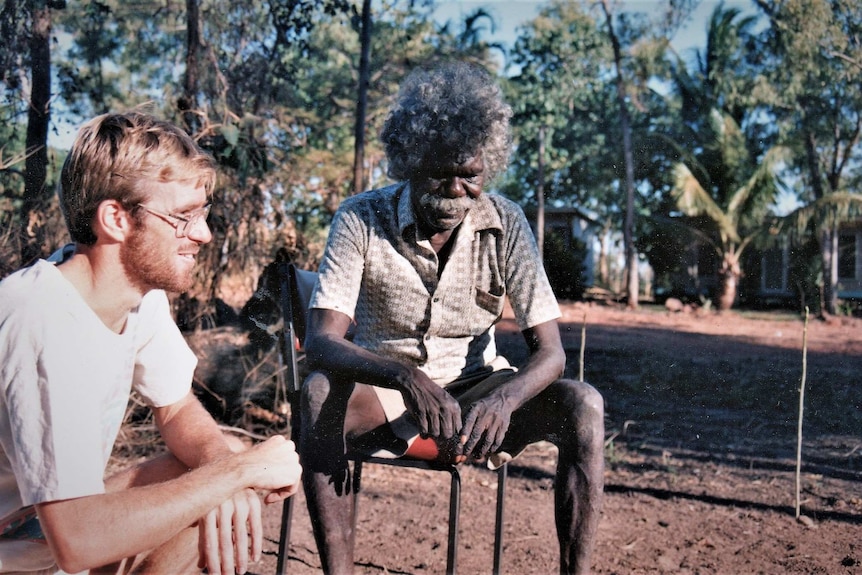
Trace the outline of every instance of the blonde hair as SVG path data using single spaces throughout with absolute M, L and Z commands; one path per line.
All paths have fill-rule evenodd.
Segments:
M 147 183 L 152 182 L 191 182 L 206 189 L 208 196 L 212 193 L 216 179 L 215 163 L 211 156 L 201 150 L 189 136 L 175 125 L 139 111 L 120 114 L 113 113 L 96 116 L 81 127 L 61 171 L 60 202 L 72 241 L 92 246 L 97 240 L 92 228 L 92 222 L 99 205 L 106 200 L 112 199 L 118 201 L 129 211 L 148 198 Z

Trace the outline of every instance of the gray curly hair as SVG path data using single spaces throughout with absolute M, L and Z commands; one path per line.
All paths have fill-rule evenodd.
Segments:
M 381 137 L 388 160 L 388 175 L 397 180 L 408 180 L 428 164 L 460 163 L 482 152 L 485 167 L 486 181 L 491 181 L 506 169 L 511 149 L 509 125 L 513 110 L 503 101 L 501 90 L 488 71 L 478 66 L 462 62 L 452 62 L 430 70 L 417 69 L 409 75 L 402 85 L 397 99 L 384 124 Z

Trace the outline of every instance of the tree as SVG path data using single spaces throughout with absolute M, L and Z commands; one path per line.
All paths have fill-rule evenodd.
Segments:
M 756 81 L 756 76 L 747 59 L 755 17 L 740 17 L 740 10 L 718 6 L 710 19 L 705 52 L 698 58 L 699 69 L 692 75 L 681 65 L 675 76 L 677 92 L 681 99 L 684 128 L 675 144 L 682 160 L 675 167 L 672 194 L 679 210 L 692 219 L 682 222 L 702 241 L 712 247 L 720 262 L 717 308 L 722 311 L 730 309 L 735 301 L 742 272 L 742 255 L 755 238 L 764 231 L 764 222 L 781 187 L 777 174 L 786 156 L 783 147 L 768 145 L 764 130 L 757 127 L 758 118 L 763 116 L 750 98 L 751 86 L 745 83 Z
M 838 227 L 845 220 L 862 215 L 862 199 L 856 191 L 862 179 L 860 136 L 862 129 L 862 92 L 858 89 L 862 78 L 862 48 L 858 40 L 862 32 L 862 6 L 851 0 L 796 0 L 784 1 L 758 0 L 758 4 L 768 16 L 771 25 L 767 32 L 769 85 L 764 91 L 777 116 L 785 125 L 785 140 L 795 152 L 792 165 L 804 186 L 799 192 L 803 207 L 784 220 L 784 226 L 792 231 L 792 237 L 803 236 L 811 223 L 820 245 L 823 286 L 822 312 L 835 313 L 837 307 L 838 253 Z
M 625 226 L 627 177 L 623 151 L 620 146 L 623 121 L 620 105 L 621 96 L 628 116 L 633 188 L 633 210 L 646 211 L 666 184 L 664 177 L 668 161 L 664 155 L 664 142 L 656 139 L 655 133 L 666 121 L 666 99 L 652 90 L 650 82 L 666 74 L 663 56 L 669 34 L 683 12 L 678 8 L 661 13 L 665 19 L 658 23 L 640 14 L 621 13 L 614 29 L 619 41 L 619 59 L 615 62 L 613 46 L 607 31 L 607 19 L 574 2 L 551 2 L 521 33 L 511 54 L 511 66 L 517 70 L 508 83 L 509 97 L 515 110 L 513 122 L 517 145 L 510 177 L 504 188 L 506 193 L 526 203 L 534 201 L 532 193 L 537 179 L 539 133 L 544 130 L 546 176 L 543 181 L 550 204 L 575 206 L 594 216 L 604 230 L 623 230 Z M 600 283 L 613 289 L 607 268 L 603 241 L 600 257 Z M 621 95 L 618 84 L 607 79 L 618 77 L 616 63 L 626 76 Z
M 25 185 L 20 224 L 22 228 L 21 262 L 27 264 L 44 254 L 45 225 L 44 218 L 48 197 L 46 184 L 48 169 L 48 151 L 47 138 L 50 119 L 51 81 L 50 49 L 51 39 L 52 8 L 64 8 L 64 2 L 50 2 L 46 0 L 29 0 L 26 7 L 30 19 L 29 52 L 29 67 L 30 75 L 29 92 L 26 99 L 28 103 L 28 116 L 26 136 Z
M 627 306 L 631 309 L 638 308 L 639 292 L 638 258 L 634 240 L 634 162 L 632 146 L 631 124 L 626 95 L 626 83 L 623 76 L 622 51 L 619 38 L 614 26 L 612 14 L 608 0 L 602 0 L 601 4 L 606 18 L 607 32 L 612 45 L 617 99 L 620 116 L 620 128 L 623 146 L 623 158 L 625 169 L 625 220 L 623 231 L 626 266 L 626 286 Z
M 355 130 L 355 144 L 353 193 L 357 194 L 364 190 L 364 176 L 365 122 L 367 107 L 367 95 L 370 71 L 369 66 L 369 54 L 371 46 L 372 26 L 371 0 L 363 0 L 359 27 L 360 41 L 360 60 L 357 91 L 358 91 Z
M 601 79 L 610 49 L 599 31 L 596 21 L 578 3 L 552 2 L 524 27 L 510 54 L 509 66 L 517 71 L 505 85 L 514 113 L 512 124 L 516 145 L 509 174 L 501 189 L 505 194 L 523 203 L 537 204 L 537 239 L 542 237 L 542 215 L 546 198 L 549 204 L 573 203 L 589 209 L 603 207 L 602 214 L 612 214 L 617 204 L 613 199 L 613 167 L 604 151 L 605 133 L 614 120 L 607 114 L 609 94 Z

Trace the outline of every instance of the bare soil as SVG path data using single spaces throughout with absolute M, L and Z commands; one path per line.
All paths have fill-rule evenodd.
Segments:
M 582 329 L 585 335 L 584 376 L 604 394 L 606 406 L 606 463 L 604 508 L 593 560 L 594 574 L 862 574 L 862 323 L 860 319 L 804 320 L 786 313 L 671 313 L 659 307 L 646 307 L 634 313 L 608 304 L 563 303 L 562 329 L 569 360 L 568 375 L 579 375 Z M 363 471 L 355 559 L 358 573 L 445 573 L 449 474 L 369 465 Z M 556 448 L 549 444 L 536 444 L 510 465 L 504 534 L 503 573 L 548 574 L 558 571 L 553 495 Z M 458 569 L 461 574 L 492 573 L 496 474 L 477 465 L 462 469 L 463 485 Z M 289 573 L 320 573 L 320 564 L 301 492 L 297 497 L 288 561 Z M 266 509 L 266 556 L 253 572 L 274 573 L 281 505 Z M 800 490 L 802 521 L 796 519 L 796 446 L 800 385 L 804 367 L 806 386 Z M 513 321 L 507 316 L 497 331 L 501 349 L 517 358 L 525 353 Z

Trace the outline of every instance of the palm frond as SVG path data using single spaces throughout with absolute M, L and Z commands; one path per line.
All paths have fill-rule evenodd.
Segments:
M 756 193 L 762 196 L 756 199 L 763 204 L 771 204 L 779 190 L 778 169 L 780 165 L 788 156 L 789 150 L 781 146 L 777 146 L 768 150 L 763 159 L 748 180 L 733 193 L 728 203 L 727 210 L 729 214 L 739 214 L 743 208 Z
M 675 172 L 674 185 L 671 191 L 675 198 L 679 209 L 689 216 L 705 216 L 715 223 L 721 235 L 731 241 L 738 242 L 739 238 L 736 222 L 721 208 L 704 188 L 684 163 L 679 163 L 674 168 Z
M 839 224 L 855 218 L 862 217 L 862 194 L 847 192 L 836 192 L 827 195 L 814 202 L 801 207 L 787 215 L 776 220 L 776 232 L 786 234 L 792 242 L 796 243 L 805 236 L 810 224 L 814 223 L 817 228 L 835 228 Z

